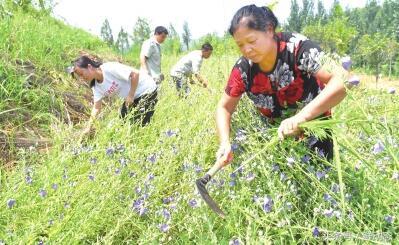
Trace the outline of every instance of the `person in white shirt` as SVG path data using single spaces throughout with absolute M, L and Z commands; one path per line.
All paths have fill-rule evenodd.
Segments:
M 178 90 L 180 96 L 182 96 L 183 90 L 186 96 L 187 96 L 190 91 L 189 87 L 188 82 L 192 80 L 193 77 L 197 79 L 199 83 L 201 83 L 204 87 L 208 87 L 208 81 L 200 75 L 200 69 L 204 58 L 207 59 L 211 56 L 213 49 L 212 45 L 208 43 L 202 44 L 201 50 L 196 50 L 189 53 L 181 58 L 173 67 L 170 74 L 172 78 L 176 85 L 176 89 Z
M 141 49 L 140 58 L 140 65 L 141 63 L 140 69 L 151 76 L 155 80 L 158 86 L 161 83 L 165 76 L 161 72 L 161 57 L 162 57 L 160 44 L 164 42 L 167 38 L 168 32 L 166 28 L 162 26 L 157 26 L 154 32 L 154 36 L 143 42 Z
M 101 110 L 103 97 L 111 97 L 116 95 L 124 99 L 121 111 L 121 117 L 125 118 L 131 109 L 135 108 L 134 116 L 132 118 L 133 122 L 140 122 L 142 126 L 148 124 L 154 112 L 157 101 L 157 87 L 155 81 L 148 75 L 144 73 L 139 73 L 138 70 L 126 65 L 116 62 L 109 62 L 103 63 L 92 59 L 86 55 L 83 55 L 72 62 L 73 66 L 69 71 L 73 76 L 75 74 L 84 80 L 90 83 L 90 86 L 93 92 L 93 100 L 94 104 L 92 110 L 90 119 L 86 128 L 83 133 L 83 136 L 89 134 L 92 128 L 93 122 Z

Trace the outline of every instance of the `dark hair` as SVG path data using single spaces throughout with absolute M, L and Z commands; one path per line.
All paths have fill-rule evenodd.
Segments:
M 245 25 L 247 28 L 260 31 L 266 31 L 266 26 L 271 25 L 274 31 L 278 24 L 278 20 L 274 14 L 269 8 L 265 6 L 261 7 L 257 7 L 256 5 L 252 4 L 253 5 L 248 5 L 241 8 L 236 12 L 230 24 L 229 32 L 232 36 L 240 25 Z M 244 21 L 242 21 L 244 17 L 246 17 Z
M 83 55 L 73 61 L 72 62 L 73 65 L 81 68 L 85 68 L 87 69 L 89 64 L 94 67 L 97 68 L 99 68 L 102 64 L 102 62 L 98 60 L 95 60 L 86 55 Z M 94 87 L 95 83 L 95 79 L 94 78 L 91 82 L 90 80 L 90 88 Z
M 207 51 L 211 50 L 212 52 L 213 48 L 213 46 L 209 43 L 207 42 L 203 44 L 201 48 L 201 50 L 206 51 Z
M 167 35 L 169 34 L 167 29 L 163 26 L 157 26 L 155 29 L 154 33 L 155 35 L 159 35 L 163 33 Z

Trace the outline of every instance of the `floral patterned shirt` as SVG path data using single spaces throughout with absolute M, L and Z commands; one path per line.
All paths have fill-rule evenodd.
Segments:
M 269 72 L 263 72 L 257 63 L 253 63 L 244 57 L 240 57 L 232 69 L 225 91 L 229 96 L 236 97 L 240 96 L 245 92 L 249 98 L 263 115 L 271 119 L 281 117 L 283 112 L 289 108 L 296 110 L 302 108 L 316 97 L 325 86 L 313 75 L 321 69 L 320 59 L 323 54 L 319 46 L 301 34 L 283 32 L 276 34 L 277 38 L 278 52 L 276 61 L 273 70 Z M 331 111 L 327 111 L 324 115 L 329 115 Z

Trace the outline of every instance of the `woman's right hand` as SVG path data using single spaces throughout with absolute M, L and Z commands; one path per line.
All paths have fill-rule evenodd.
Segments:
M 221 162 L 223 167 L 229 164 L 230 164 L 233 159 L 233 153 L 231 148 L 231 144 L 228 142 L 224 143 L 223 143 L 220 145 L 218 150 L 216 156 L 218 162 Z

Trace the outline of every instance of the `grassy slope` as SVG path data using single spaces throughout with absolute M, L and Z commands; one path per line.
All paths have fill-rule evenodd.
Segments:
M 382 91 L 354 89 L 336 111 L 336 118 L 343 120 L 356 117 L 369 120 L 365 123 L 338 124 L 334 129 L 338 144 L 339 161 L 329 164 L 303 164 L 300 159 L 307 152 L 303 145 L 288 141 L 275 148 L 263 149 L 271 135 L 246 101 L 242 102 L 234 120 L 234 130 L 243 129 L 248 132 L 245 140 L 234 140 L 239 145 L 233 166 L 218 174 L 216 183 L 210 186 L 210 192 L 229 215 L 226 220 L 221 220 L 208 209 L 195 191 L 194 182 L 212 164 L 217 146 L 214 118 L 215 107 L 234 58 L 213 57 L 203 65 L 204 74 L 211 82 L 212 93 L 196 86 L 187 100 L 178 99 L 168 76 L 163 86 L 156 113 L 150 126 L 143 128 L 121 123 L 117 115 L 119 102 L 105 109 L 98 124 L 96 136 L 85 146 L 76 145 L 75 128 L 51 119 L 51 127 L 47 118 L 38 117 L 36 124 L 52 134 L 55 146 L 45 154 L 34 151 L 20 152 L 20 159 L 14 171 L 0 170 L 0 240 L 9 243 L 36 243 L 41 240 L 54 244 L 66 244 L 99 242 L 119 244 L 123 242 L 140 243 L 156 242 L 223 244 L 234 238 L 251 243 L 262 241 L 274 241 L 281 243 L 289 241 L 320 243 L 321 237 L 312 237 L 312 230 L 316 225 L 322 232 L 347 231 L 361 236 L 362 232 L 390 232 L 394 239 L 398 239 L 399 227 L 396 219 L 391 225 L 384 220 L 385 216 L 398 214 L 399 181 L 392 179 L 393 172 L 399 170 L 398 153 L 399 136 L 397 129 L 398 97 Z M 101 56 L 110 52 L 99 41 L 78 30 L 72 29 L 52 20 L 17 15 L 12 21 L 13 29 L 26 31 L 16 31 L 0 38 L 12 38 L 13 49 L 4 49 L 8 42 L 0 42 L 7 57 L 2 65 L 3 74 L 7 74 L 6 91 L 16 91 L 0 95 L 34 116 L 48 113 L 52 95 L 57 96 L 55 88 L 59 86 L 69 89 L 70 80 L 60 73 L 69 60 L 82 48 L 93 50 Z M 16 73 L 12 63 L 16 58 L 31 61 L 44 72 L 53 71 L 60 80 L 28 91 L 21 87 L 21 76 L 7 76 Z M 264 212 L 261 204 L 253 202 L 253 196 L 273 198 L 274 203 L 270 212 Z M 237 176 L 230 176 L 231 172 L 255 152 L 263 152 L 247 164 Z M 140 217 L 132 205 L 142 199 L 147 213 Z M 381 153 L 373 154 L 371 149 L 380 140 L 386 148 Z M 164 57 L 163 70 L 167 72 L 176 59 Z M 327 171 L 327 178 L 317 179 L 315 171 Z M 165 234 L 159 230 L 160 224 L 168 224 L 170 228 Z M 326 210 L 337 211 L 331 219 L 322 213 Z M 7 201 L 13 198 L 17 203 L 11 208 L 7 208 Z M 26 93 L 37 100 L 27 104 Z M 193 208 L 187 203 L 196 199 L 198 207 Z M 294 158 L 295 162 L 291 167 L 287 162 L 288 157 Z M 166 204 L 162 200 L 171 196 L 174 200 Z M 325 202 L 323 195 L 328 193 L 332 198 Z M 1 31 L 7 32 L 7 24 L 2 23 Z M 166 218 L 164 209 L 171 214 L 171 219 Z M 2 102 L 2 111 L 10 104 Z M 256 179 L 246 179 L 252 172 Z M 177 132 L 169 137 L 167 131 Z M 342 191 L 336 191 L 337 184 Z

